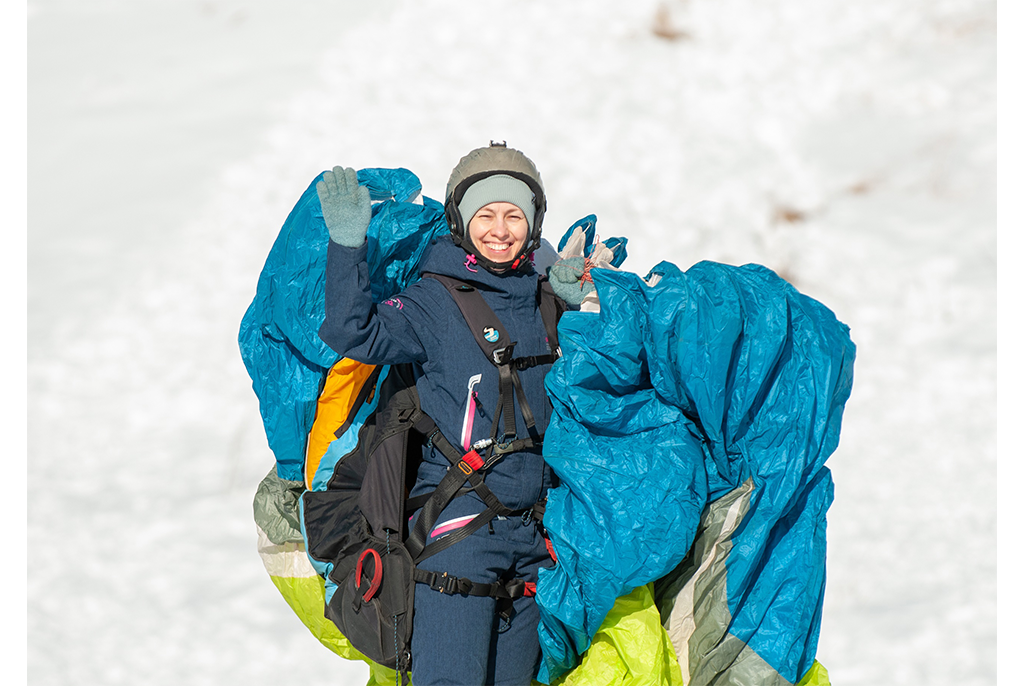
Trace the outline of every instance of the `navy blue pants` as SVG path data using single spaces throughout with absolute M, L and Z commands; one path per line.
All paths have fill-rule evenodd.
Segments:
M 497 601 L 493 598 L 443 594 L 423 584 L 416 584 L 415 591 L 412 644 L 412 679 L 414 686 L 529 686 L 538 669 L 540 654 L 538 632 L 539 612 L 533 597 L 524 597 L 514 601 L 514 612 L 507 623 L 495 613 Z M 515 577 L 536 583 L 539 568 L 553 566 L 544 541 L 535 523 L 517 516 L 504 519 L 494 519 L 491 527 L 484 526 L 465 539 L 421 562 L 419 568 L 467 578 L 475 582 L 487 583 Z M 438 519 L 431 542 L 460 524 L 459 520 L 481 510 L 469 504 L 475 499 L 471 496 L 456 499 Z

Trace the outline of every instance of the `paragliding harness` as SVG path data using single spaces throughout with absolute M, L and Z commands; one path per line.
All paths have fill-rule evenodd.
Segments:
M 338 586 L 326 603 L 325 614 L 357 650 L 373 661 L 396 670 L 405 682 L 411 667 L 412 609 L 416 582 L 442 593 L 496 597 L 496 612 L 507 621 L 515 599 L 535 594 L 535 585 L 517 577 L 488 584 L 417 568 L 419 562 L 461 541 L 497 517 L 522 517 L 525 524 L 533 519 L 542 530 L 544 501 L 523 510 L 508 509 L 485 484 L 483 475 L 507 453 L 541 447 L 542 435 L 538 433 L 517 371 L 553 362 L 559 355 L 557 321 L 566 308 L 543 276 L 539 279 L 538 302 L 551 353 L 538 356 L 514 357 L 514 345 L 498 318 L 473 286 L 452 277 L 425 273 L 444 285 L 455 301 L 485 356 L 499 369 L 499 398 L 490 437 L 462 451 L 454 446 L 420 407 L 411 364 L 375 369 L 365 381 L 348 418 L 334 435 L 340 437 L 349 429 L 359 408 L 375 399 L 378 404 L 359 429 L 356 449 L 339 459 L 324 490 L 303 493 L 303 520 L 309 557 L 333 565 L 328 578 Z M 456 497 L 475 491 L 487 508 L 466 525 L 427 544 L 429 534 L 442 510 Z M 432 446 L 452 464 L 433 492 L 411 499 L 406 496 L 414 484 L 423 444 Z M 515 397 L 529 435 L 516 437 Z M 421 510 L 413 529 L 405 534 L 414 511 Z

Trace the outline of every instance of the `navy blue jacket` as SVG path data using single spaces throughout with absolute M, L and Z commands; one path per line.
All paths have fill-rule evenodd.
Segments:
M 463 447 L 471 385 L 478 399 L 471 422 L 470 443 L 490 436 L 498 396 L 498 372 L 479 347 L 455 301 L 439 281 L 429 278 L 420 279 L 400 294 L 380 304 L 372 302 L 367 263 L 367 244 L 352 249 L 332 242 L 328 247 L 325 292 L 325 320 L 319 332 L 323 341 L 340 354 L 357 361 L 373 364 L 413 363 L 421 406 L 453 445 Z M 446 237 L 435 240 L 420 266 L 420 272 L 453 276 L 477 288 L 516 344 L 515 357 L 550 353 L 538 303 L 538 275 L 535 271 L 495 274 L 466 262 L 467 253 Z M 551 475 L 539 448 L 506 455 L 485 477 L 485 482 L 503 503 L 512 509 L 526 508 L 537 502 L 550 483 Z M 538 432 L 545 432 L 552 409 L 544 388 L 544 378 L 551 365 L 543 365 L 519 371 Z M 426 447 L 413 496 L 433 490 L 450 465 L 446 458 L 434 449 Z M 517 400 L 515 410 L 518 437 L 528 436 Z M 476 498 L 474 493 L 459 499 Z

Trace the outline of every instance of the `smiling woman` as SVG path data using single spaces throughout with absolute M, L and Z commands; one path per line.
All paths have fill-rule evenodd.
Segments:
M 546 196 L 539 172 L 531 160 L 519 151 L 492 141 L 488 147 L 473 150 L 461 159 L 452 172 L 446 188 L 445 214 L 454 242 L 466 251 L 472 261 L 496 272 L 523 269 L 528 261 L 528 256 L 540 247 L 541 229 L 546 208 Z M 513 224 L 525 229 L 521 243 Z M 493 206 L 482 215 L 481 210 Z M 520 213 L 509 213 L 513 209 L 518 209 Z M 478 220 L 477 228 L 470 225 Z
M 367 279 L 372 199 L 353 168 L 334 167 L 315 186 L 330 241 L 327 252 L 321 339 L 340 356 L 368 365 L 408 365 L 422 412 L 436 428 L 419 432 L 427 436 L 417 467 L 414 460 L 407 521 L 397 516 L 393 527 L 371 524 L 375 536 L 384 542 L 383 569 L 404 569 L 391 552 L 398 538 L 409 552 L 408 583 L 415 587 L 403 603 L 384 602 L 383 624 L 354 619 L 344 593 L 333 594 L 326 612 L 352 644 L 377 662 L 411 675 L 417 686 L 459 683 L 519 686 L 530 683 L 540 665 L 539 608 L 534 597 L 540 570 L 554 565 L 547 540 L 533 513 L 541 511 L 555 477 L 543 460 L 541 446 L 551 411 L 543 383 L 557 355 L 556 319 L 564 308 L 529 259 L 539 245 L 546 196 L 534 163 L 501 142 L 464 155 L 451 174 L 440 228 L 453 234 L 434 238 L 418 269 L 423 277 L 389 300 L 376 304 Z M 306 520 L 309 550 L 336 550 L 333 545 L 314 546 L 313 539 L 333 541 L 343 527 Z M 412 598 L 411 627 L 390 618 L 409 615 L 408 598 Z M 379 649 L 380 636 L 394 634 L 394 641 Z M 466 452 L 444 448 L 458 443 Z
M 468 226 L 470 239 L 478 251 L 497 264 L 510 263 L 521 251 L 529 234 L 530 227 L 522 209 L 516 205 L 508 202 L 492 202 L 479 209 L 473 216 Z

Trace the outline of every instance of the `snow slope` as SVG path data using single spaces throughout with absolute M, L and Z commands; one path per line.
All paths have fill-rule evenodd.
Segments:
M 575 219 L 595 211 L 600 234 L 630 238 L 628 268 L 642 273 L 664 258 L 684 267 L 703 259 L 766 264 L 833 309 L 851 328 L 859 358 L 840 448 L 829 462 L 837 484 L 829 531 L 829 576 L 818 656 L 836 684 L 991 684 L 995 675 L 995 3 L 981 0 L 711 0 L 561 3 L 466 0 L 283 3 L 233 0 L 38 0 L 29 6 L 29 508 L 28 665 L 31 684 L 362 683 L 367 671 L 320 648 L 279 598 L 257 558 L 250 503 L 256 484 L 273 463 L 234 338 L 264 258 L 291 205 L 315 174 L 331 166 L 405 166 L 420 175 L 427 195 L 439 199 L 451 167 L 469 149 L 499 138 L 526 152 L 540 167 L 549 193 L 548 234 L 557 236 Z

